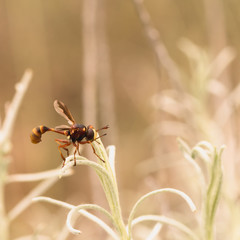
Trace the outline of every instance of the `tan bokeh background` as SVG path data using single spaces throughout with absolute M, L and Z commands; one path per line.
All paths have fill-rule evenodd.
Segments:
M 238 169 L 236 152 L 238 144 L 238 105 L 234 106 L 234 118 L 222 130 L 221 140 L 213 134 L 207 135 L 196 125 L 180 131 L 178 127 L 171 129 L 174 125 L 161 125 L 162 120 L 176 120 L 188 124 L 181 116 L 177 120 L 177 108 L 174 116 L 164 111 L 155 110 L 152 97 L 166 89 L 172 89 L 182 96 L 181 91 L 197 96 L 199 84 L 195 83 L 194 66 L 180 47 L 184 40 L 190 55 L 191 44 L 187 45 L 187 38 L 204 52 L 198 59 L 211 63 L 220 52 L 228 46 L 232 47 L 227 53 L 234 57 L 230 65 L 217 70 L 224 72 L 216 78 L 229 93 L 239 83 L 239 43 L 240 3 L 234 0 L 222 1 L 215 0 L 209 1 L 145 1 L 144 5 L 151 18 L 151 23 L 159 33 L 158 40 L 167 51 L 169 58 L 173 60 L 179 72 L 178 84 L 170 77 L 173 70 L 169 64 L 168 69 L 162 64 L 166 59 L 162 56 L 162 62 L 157 59 L 153 43 L 147 37 L 133 1 L 98 1 L 96 8 L 96 21 L 94 35 L 98 53 L 92 55 L 96 68 L 90 70 L 95 76 L 94 91 L 89 90 L 88 76 L 85 71 L 87 54 L 89 45 L 84 41 L 91 35 L 84 27 L 84 20 L 90 18 L 94 12 L 84 15 L 84 1 L 57 1 L 1 0 L 0 5 L 0 113 L 3 121 L 5 103 L 11 100 L 14 94 L 14 85 L 20 80 L 26 68 L 32 68 L 34 75 L 18 115 L 12 139 L 13 146 L 9 168 L 9 173 L 28 173 L 42 171 L 54 168 L 62 163 L 54 140 L 57 136 L 51 133 L 43 135 L 43 143 L 34 146 L 29 139 L 32 128 L 42 124 L 51 127 L 67 123 L 54 111 L 53 102 L 57 98 L 67 105 L 77 121 L 84 124 L 94 124 L 97 128 L 109 124 L 108 135 L 102 139 L 106 146 L 110 144 L 116 145 L 116 164 L 123 214 L 126 219 L 130 209 L 137 198 L 148 191 L 163 187 L 173 187 L 185 191 L 198 204 L 200 200 L 194 181 L 188 181 L 193 178 L 190 168 L 184 161 L 178 147 L 176 139 L 179 135 L 185 138 L 192 146 L 201 140 L 211 140 L 215 144 L 229 144 L 234 150 L 229 153 L 229 164 L 233 164 L 230 171 Z M 73 176 L 61 180 L 44 195 L 75 204 L 94 202 L 107 206 L 102 192 L 93 173 L 85 167 L 77 167 Z M 65 221 L 66 211 L 46 204 L 37 203 L 33 205 L 17 218 L 11 226 L 11 239 L 36 232 L 40 232 L 51 235 L 61 229 Z M 154 200 L 156 204 L 145 205 L 143 212 L 167 213 L 172 216 L 182 215 L 188 209 L 175 198 L 166 199 L 166 195 Z M 8 211 L 38 183 L 20 183 L 6 186 L 6 202 Z M 213 94 L 205 88 L 204 101 L 208 118 L 211 123 L 212 113 L 224 100 L 227 94 Z M 83 232 L 82 237 L 68 239 L 105 239 L 104 232 L 85 220 L 81 220 L 80 225 Z M 192 214 L 188 213 L 180 217 L 186 224 L 194 225 Z M 213 70 L 207 78 L 210 82 L 214 76 Z M 238 199 L 238 192 L 233 192 L 234 199 Z M 92 147 L 84 146 L 82 152 L 87 154 L 85 150 Z M 91 123 L 92 110 L 96 116 Z M 96 159 L 89 150 L 91 159 Z M 94 53 L 94 49 L 90 49 L 89 54 Z M 154 162 L 147 163 L 154 157 Z

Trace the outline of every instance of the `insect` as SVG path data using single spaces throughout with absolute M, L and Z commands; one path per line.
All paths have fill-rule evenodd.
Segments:
M 96 139 L 106 135 L 106 134 L 97 137 L 97 132 L 104 129 L 108 129 L 110 127 L 107 125 L 97 130 L 96 131 L 92 125 L 87 126 L 87 127 L 82 124 L 78 124 L 74 119 L 71 113 L 68 109 L 64 103 L 58 100 L 54 100 L 54 107 L 57 113 L 63 117 L 67 120 L 70 126 L 66 125 L 61 125 L 54 128 L 49 128 L 42 125 L 34 128 L 30 135 L 31 142 L 35 144 L 41 142 L 41 138 L 44 133 L 49 131 L 64 135 L 68 138 L 66 139 L 54 139 L 59 144 L 58 149 L 63 160 L 63 167 L 65 164 L 65 158 L 62 153 L 61 149 L 65 150 L 69 157 L 69 151 L 67 147 L 71 145 L 75 146 L 74 155 L 74 166 L 76 166 L 76 156 L 75 158 L 76 153 L 80 154 L 79 148 L 80 144 L 90 144 L 92 148 L 95 155 L 101 160 L 105 162 L 96 152 L 92 144 Z

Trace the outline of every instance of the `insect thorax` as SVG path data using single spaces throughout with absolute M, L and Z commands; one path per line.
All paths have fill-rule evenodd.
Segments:
M 76 141 L 80 142 L 85 136 L 86 138 L 86 127 L 84 125 L 80 124 L 73 124 L 70 130 L 70 140 L 71 138 L 72 142 L 76 142 Z

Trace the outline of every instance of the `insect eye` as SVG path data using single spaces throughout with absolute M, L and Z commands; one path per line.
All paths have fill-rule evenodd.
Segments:
M 93 129 L 88 129 L 86 135 L 87 140 L 93 140 L 94 138 L 94 134 L 95 136 L 94 131 Z

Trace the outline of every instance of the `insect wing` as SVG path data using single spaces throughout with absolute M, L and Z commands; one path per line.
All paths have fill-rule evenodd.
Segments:
M 67 125 L 58 125 L 60 126 L 56 126 L 54 129 L 59 131 L 63 130 L 67 130 L 71 129 L 71 127 Z
M 57 113 L 66 119 L 70 125 L 74 125 L 72 124 L 76 123 L 71 113 L 68 109 L 64 103 L 58 100 L 55 100 L 54 103 L 54 107 Z

